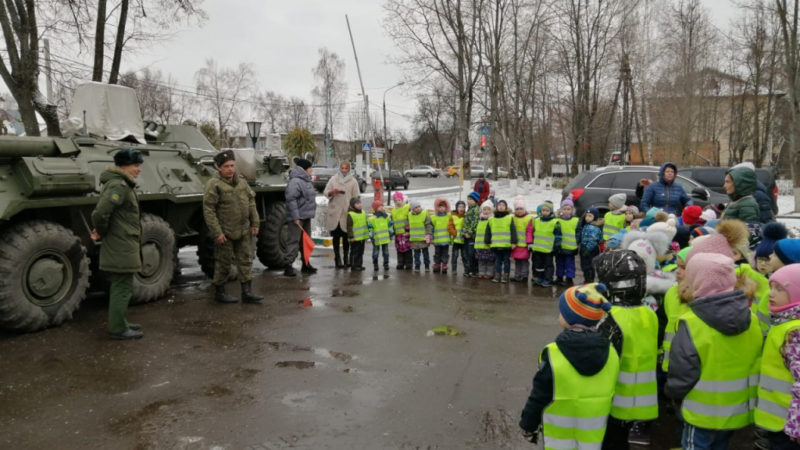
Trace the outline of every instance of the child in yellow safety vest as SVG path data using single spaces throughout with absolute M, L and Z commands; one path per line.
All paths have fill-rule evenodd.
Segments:
M 387 213 L 381 200 L 375 200 L 372 204 L 373 215 L 368 218 L 368 227 L 370 239 L 372 243 L 372 258 L 374 270 L 378 271 L 379 252 L 383 254 L 383 267 L 386 272 L 389 268 L 389 244 L 394 233 L 393 224 Z
M 479 219 L 476 228 L 474 245 L 475 257 L 477 264 L 477 278 L 486 279 L 491 279 L 494 274 L 494 254 L 491 250 L 489 245 L 485 241 L 485 237 L 489 222 L 489 219 L 493 216 L 494 206 L 490 200 L 486 200 L 481 205 Z
M 435 213 L 430 218 L 433 228 L 432 240 L 434 247 L 434 259 L 433 272 L 438 273 L 447 274 L 448 266 L 450 244 L 452 237 L 450 232 L 451 215 L 448 201 L 443 198 L 437 198 L 434 202 L 434 209 Z
M 658 389 L 656 373 L 658 358 L 659 321 L 655 311 L 643 302 L 647 287 L 647 264 L 636 252 L 629 250 L 610 250 L 595 257 L 594 264 L 599 282 L 609 287 L 606 296 L 613 305 L 609 315 L 598 324 L 598 329 L 608 338 L 620 357 L 620 371 L 616 386 L 613 403 L 603 443 L 603 448 L 624 450 L 629 448 L 629 435 L 635 435 L 638 444 L 649 445 L 648 423 L 658 417 Z
M 627 208 L 625 204 L 626 196 L 627 195 L 620 193 L 609 196 L 609 211 L 603 216 L 602 237 L 604 242 L 609 240 L 612 236 L 616 234 L 625 227 L 625 224 Z
M 761 362 L 758 398 L 754 415 L 755 424 L 766 431 L 771 449 L 799 448 L 800 432 L 800 396 L 796 387 L 800 381 L 800 264 L 791 264 L 776 271 L 769 279 L 770 289 L 769 300 L 772 325 L 765 341 Z
M 392 196 L 394 207 L 391 212 L 391 218 L 393 225 L 395 240 L 395 246 L 397 254 L 397 270 L 412 270 L 412 247 L 410 242 L 408 217 L 410 209 L 409 203 L 405 201 L 404 195 L 400 192 L 395 192 Z
M 561 203 L 555 231 L 556 239 L 554 248 L 556 267 L 555 271 L 556 277 L 555 284 L 559 285 L 572 286 L 575 275 L 575 256 L 578 251 L 577 231 L 579 224 L 579 218 L 574 216 L 574 205 L 571 194 L 565 198 Z
M 497 282 L 508 283 L 510 272 L 510 260 L 511 248 L 517 244 L 517 237 L 514 223 L 510 214 L 506 200 L 498 200 L 494 214 L 489 220 L 484 239 L 494 254 L 494 264 L 495 262 L 493 282 Z
M 681 403 L 681 415 L 684 422 L 682 437 L 682 448 L 727 448 L 734 431 L 752 424 L 757 395 L 755 384 L 759 374 L 762 345 L 762 335 L 758 320 L 750 310 L 746 296 L 736 288 L 737 278 L 733 259 L 721 253 L 698 252 L 698 247 L 694 245 L 687 255 L 686 277 L 679 287 L 679 293 L 686 290 L 691 291 L 690 309 L 679 318 L 678 327 L 670 349 L 669 369 L 664 391 L 667 396 Z
M 552 281 L 554 268 L 553 263 L 553 253 L 555 241 L 555 229 L 557 222 L 554 212 L 553 203 L 550 201 L 546 201 L 537 207 L 537 216 L 534 220 L 533 229 L 533 241 L 531 245 L 531 250 L 533 255 L 534 275 L 531 277 L 535 285 L 546 287 L 552 286 Z
M 530 272 L 530 251 L 528 247 L 533 241 L 533 217 L 527 212 L 525 202 L 523 196 L 516 196 L 513 201 L 514 211 L 514 215 L 513 219 L 517 237 L 517 246 L 511 250 L 511 257 L 514 261 L 514 267 L 515 276 L 510 279 L 510 281 L 521 282 L 527 282 Z
M 463 263 L 465 276 L 470 271 L 470 267 L 469 255 L 467 250 L 465 237 L 463 233 L 466 209 L 466 205 L 464 201 L 458 200 L 455 205 L 455 209 L 452 211 L 448 228 L 452 237 L 452 246 L 451 269 L 454 274 L 457 273 L 458 261 L 459 254 Z
M 569 287 L 559 298 L 559 323 L 564 330 L 540 352 L 538 369 L 533 378 L 533 387 L 522 412 L 519 424 L 526 439 L 536 444 L 540 430 L 543 434 L 545 448 L 600 448 L 606 429 L 606 421 L 609 414 L 619 373 L 619 357 L 606 337 L 596 329 L 597 324 L 611 308 L 603 294 L 607 290 L 601 283 Z
M 361 271 L 365 270 L 363 263 L 363 255 L 365 247 L 365 243 L 369 236 L 368 231 L 367 217 L 362 208 L 361 199 L 357 197 L 350 200 L 350 206 L 347 218 L 347 229 L 348 239 L 350 243 L 350 254 L 349 252 L 350 268 L 353 271 Z
M 424 262 L 426 272 L 430 270 L 430 258 L 428 248 L 430 246 L 433 229 L 432 222 L 427 210 L 424 210 L 418 200 L 412 200 L 410 203 L 410 213 L 408 217 L 409 223 L 409 238 L 413 252 L 414 264 L 414 270 L 419 271 L 421 268 L 421 256 Z

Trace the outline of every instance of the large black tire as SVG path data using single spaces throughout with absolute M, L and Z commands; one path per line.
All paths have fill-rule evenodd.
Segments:
M 61 324 L 65 320 L 70 319 L 85 297 L 89 283 L 90 269 L 86 249 L 75 234 L 59 224 L 40 220 L 34 220 L 20 223 L 3 230 L 0 242 L 0 327 L 20 331 L 34 331 Z
M 287 245 L 286 244 L 287 240 L 286 236 L 287 230 L 285 201 L 274 201 L 267 204 L 264 220 L 260 227 L 257 242 L 257 249 L 256 253 L 258 258 L 261 263 L 271 269 L 278 269 L 283 268 Z
M 174 274 L 175 264 L 174 258 L 176 245 L 174 232 L 166 221 L 154 214 L 142 214 L 141 223 L 142 229 L 141 242 L 142 270 L 135 274 L 133 284 L 132 304 L 144 303 L 156 300 L 165 294 L 171 283 Z

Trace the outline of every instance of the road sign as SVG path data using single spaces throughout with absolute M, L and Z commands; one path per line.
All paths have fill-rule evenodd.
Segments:
M 488 136 L 490 133 L 491 129 L 490 125 L 485 125 L 481 127 L 481 134 L 484 136 Z
M 373 158 L 383 158 L 384 154 L 384 149 L 380 148 L 376 148 L 372 150 Z
M 365 142 L 363 143 L 362 144 L 362 152 L 367 153 L 370 151 L 370 143 L 366 142 Z

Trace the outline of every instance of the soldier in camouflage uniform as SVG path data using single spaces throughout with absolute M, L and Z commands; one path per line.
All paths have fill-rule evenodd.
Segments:
M 225 284 L 229 276 L 231 264 L 235 259 L 241 285 L 242 301 L 246 303 L 260 303 L 263 298 L 251 292 L 253 250 L 251 236 L 258 234 L 259 217 L 255 205 L 255 194 L 245 179 L 236 173 L 234 152 L 227 150 L 214 155 L 214 160 L 220 171 L 206 183 L 203 205 L 205 222 L 215 240 L 215 262 L 213 282 L 215 289 L 215 300 L 226 303 L 238 302 L 238 298 L 225 294 Z
M 138 201 L 134 188 L 136 179 L 141 171 L 142 157 L 140 151 L 124 148 L 114 154 L 115 166 L 110 167 L 102 173 L 100 179 L 102 186 L 99 198 L 91 217 L 94 227 L 90 235 L 94 241 L 101 242 L 99 258 L 99 268 L 106 273 L 110 283 L 108 330 L 110 338 L 123 340 L 143 338 L 140 325 L 127 322 L 126 315 L 128 304 L 132 296 L 134 274 L 140 271 L 142 267 L 140 248 L 141 225 Z

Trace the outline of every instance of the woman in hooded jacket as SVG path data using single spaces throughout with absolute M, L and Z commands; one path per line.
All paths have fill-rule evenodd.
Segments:
M 330 178 L 323 192 L 328 199 L 328 205 L 325 217 L 325 226 L 330 232 L 333 239 L 333 245 L 335 260 L 335 268 L 349 267 L 349 243 L 346 232 L 348 212 L 351 199 L 360 197 L 358 182 L 351 172 L 351 165 L 347 160 L 339 163 L 339 172 Z M 340 241 L 342 244 L 344 252 L 343 258 L 340 257 Z
M 756 223 L 760 222 L 760 217 L 759 206 L 753 195 L 756 189 L 757 181 L 755 171 L 746 167 L 738 167 L 730 169 L 726 172 L 723 187 L 732 201 L 726 206 L 721 219 L 738 219 L 748 223 Z

